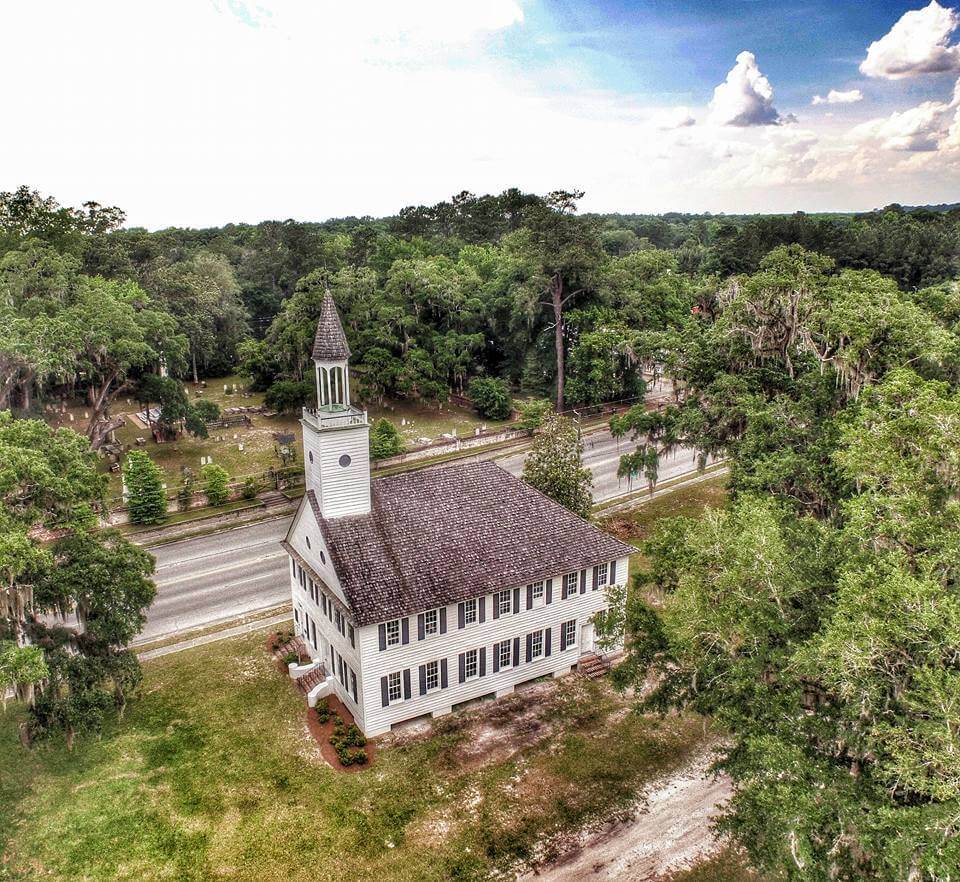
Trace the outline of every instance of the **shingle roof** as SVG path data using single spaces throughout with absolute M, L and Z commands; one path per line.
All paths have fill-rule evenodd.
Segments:
M 316 360 L 345 360 L 349 358 L 350 351 L 337 309 L 331 293 L 327 289 L 322 305 L 312 352 L 312 358 Z
M 373 480 L 371 513 L 324 520 L 313 492 L 307 494 L 354 616 L 360 625 L 380 622 L 630 555 L 635 550 L 570 512 L 489 461 L 422 470 Z

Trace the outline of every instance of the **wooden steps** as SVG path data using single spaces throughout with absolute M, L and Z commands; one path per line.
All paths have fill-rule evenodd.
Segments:
M 275 490 L 261 493 L 258 497 L 263 504 L 265 509 L 269 509 L 288 504 L 289 500 L 283 493 Z
M 319 664 L 315 669 L 296 680 L 296 684 L 298 688 L 304 695 L 308 695 L 314 688 L 326 679 L 326 673 L 323 664 Z
M 588 679 L 597 679 L 605 675 L 611 669 L 611 662 L 596 655 L 591 653 L 583 656 L 579 659 L 577 666 L 577 673 Z

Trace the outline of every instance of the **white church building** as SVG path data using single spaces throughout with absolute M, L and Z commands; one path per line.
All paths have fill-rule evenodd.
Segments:
M 282 545 L 289 555 L 295 630 L 314 661 L 294 672 L 305 677 L 310 705 L 331 692 L 343 702 L 368 737 L 380 735 L 402 720 L 447 713 L 469 700 L 510 693 L 516 685 L 546 675 L 559 676 L 571 671 L 582 657 L 597 653 L 592 616 L 608 607 L 608 587 L 625 583 L 631 549 L 490 462 L 457 463 L 371 480 L 367 413 L 351 405 L 348 343 L 330 293 L 324 300 L 312 354 L 315 365 L 318 408 L 304 408 L 302 419 L 307 490 Z

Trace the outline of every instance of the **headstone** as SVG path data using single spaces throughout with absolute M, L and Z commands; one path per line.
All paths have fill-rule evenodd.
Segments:
M 84 418 L 85 420 L 89 420 L 89 414 L 88 412 L 84 412 Z
M 71 412 L 67 415 L 69 416 L 69 420 L 70 422 L 74 422 L 74 416 Z
M 407 422 L 405 418 L 402 418 L 401 421 L 401 426 L 406 426 Z
M 223 390 L 225 394 L 228 390 L 228 385 L 226 384 L 224 384 L 223 389 Z
M 244 445 L 241 441 L 238 445 L 238 448 L 239 452 L 243 452 L 244 450 Z
M 233 440 L 238 440 L 238 434 L 235 433 L 233 436 Z

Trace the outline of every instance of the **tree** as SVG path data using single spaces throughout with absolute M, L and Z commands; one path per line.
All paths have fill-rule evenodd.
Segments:
M 201 468 L 201 476 L 204 481 L 204 492 L 210 506 L 219 506 L 225 504 L 228 500 L 230 495 L 229 484 L 229 473 L 222 467 L 215 464 L 208 463 Z
M 267 389 L 264 399 L 265 406 L 279 413 L 295 413 L 314 399 L 314 383 L 307 381 L 278 380 Z
M 478 414 L 488 419 L 503 420 L 508 418 L 512 410 L 512 401 L 506 381 L 496 378 L 476 378 L 470 382 L 469 391 L 469 397 Z
M 392 421 L 386 418 L 380 418 L 374 424 L 370 433 L 370 455 L 373 460 L 385 459 L 403 453 L 405 447 L 403 438 L 399 430 Z
M 548 306 L 552 313 L 557 383 L 557 411 L 562 412 L 565 406 L 565 369 L 564 310 L 572 300 L 594 285 L 597 271 L 607 259 L 594 222 L 573 215 L 576 201 L 583 196 L 582 192 L 558 191 L 550 194 L 544 202 L 531 205 L 524 211 L 524 228 L 505 238 L 503 247 L 526 263 L 528 275 L 518 288 L 517 292 L 531 318 L 540 311 L 539 307 Z
M 139 630 L 154 594 L 152 557 L 114 531 L 96 531 L 95 509 L 101 506 L 106 482 L 87 439 L 69 429 L 55 430 L 35 420 L 11 420 L 9 414 L 0 414 L 0 580 L 0 690 L 14 684 L 19 698 L 29 704 L 28 734 L 34 738 L 65 730 L 69 747 L 77 731 L 99 728 L 110 709 L 121 709 L 140 679 L 136 656 L 125 648 Z M 75 612 L 76 624 L 67 617 Z
M 124 482 L 128 497 L 128 507 L 130 522 L 134 524 L 158 524 L 167 518 L 167 502 L 163 482 L 162 473 L 146 452 L 141 450 L 134 450 L 128 453 L 124 466 Z
M 582 464 L 583 445 L 578 428 L 572 420 L 552 413 L 544 421 L 541 432 L 535 436 L 531 449 L 524 463 L 523 478 L 530 485 L 583 518 L 589 517 L 592 506 L 592 474 Z
M 553 405 L 550 401 L 543 399 L 520 403 L 518 407 L 520 417 L 516 424 L 517 428 L 524 430 L 531 435 L 542 426 L 547 416 L 552 410 Z

